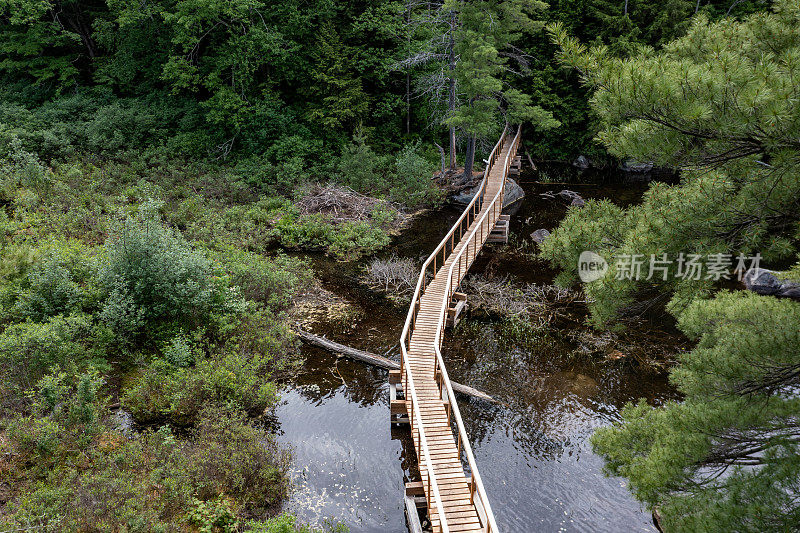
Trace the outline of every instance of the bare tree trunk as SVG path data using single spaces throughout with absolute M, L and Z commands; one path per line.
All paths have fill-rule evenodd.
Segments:
M 67 25 L 78 34 L 81 40 L 86 48 L 88 56 L 92 59 L 96 57 L 96 45 L 92 37 L 92 33 L 91 28 L 87 27 L 82 21 L 79 13 L 75 13 L 73 18 L 70 13 L 64 14 L 62 10 L 58 12 L 51 11 L 54 19 L 62 29 L 66 29 L 62 17 Z
M 388 359 L 382 356 L 343 345 L 322 337 L 317 336 L 309 332 L 296 328 L 295 331 L 302 341 L 334 353 L 343 355 L 349 358 L 364 362 L 368 364 L 389 370 L 395 370 L 400 369 L 399 363 Z M 474 388 L 451 381 L 451 385 L 454 391 L 491 402 L 497 402 L 491 396 Z
M 624 15 L 627 16 L 628 12 L 628 1 L 630 0 L 625 0 L 624 7 Z
M 450 33 L 448 47 L 450 77 L 449 78 L 449 94 L 448 109 L 451 114 L 454 112 L 456 104 L 456 91 L 455 68 L 456 64 L 455 60 L 454 39 L 454 35 L 456 23 L 456 14 L 452 11 L 450 21 Z M 451 126 L 449 131 L 450 153 L 450 169 L 453 170 L 456 168 L 456 148 L 455 127 Z
M 440 151 L 441 159 L 441 175 L 444 176 L 446 168 L 446 159 L 445 152 L 443 147 L 437 143 L 434 143 L 439 150 Z
M 406 77 L 406 134 L 410 134 L 410 108 L 411 110 L 410 101 L 410 72 L 407 72 Z
M 449 168 L 453 171 L 456 167 L 456 147 L 455 128 L 451 127 L 449 131 L 449 141 L 450 147 Z
M 699 10 L 700 0 L 697 0 L 695 10 L 695 14 L 697 14 Z
M 472 179 L 472 171 L 474 166 L 475 150 L 476 139 L 475 135 L 471 135 L 468 139 L 467 150 L 465 156 L 464 178 L 467 183 Z

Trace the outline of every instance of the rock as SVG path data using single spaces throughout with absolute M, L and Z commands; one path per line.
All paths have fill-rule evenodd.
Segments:
M 621 359 L 627 357 L 624 353 L 619 350 L 614 349 L 610 353 L 606 355 L 605 360 L 609 361 L 613 361 Z
M 584 199 L 576 192 L 565 189 L 556 194 L 561 198 L 569 202 L 571 206 L 576 206 L 581 207 L 585 205 Z M 555 196 L 551 194 L 547 195 L 549 196 L 542 195 L 543 197 L 554 198 Z
M 638 173 L 643 173 L 650 172 L 654 167 L 653 163 L 647 162 L 643 163 L 632 160 L 624 161 L 620 167 L 623 171 L 627 172 Z
M 127 438 L 133 438 L 134 434 L 134 420 L 132 415 L 128 412 L 122 409 L 118 409 L 113 414 L 110 419 L 112 427 L 117 431 L 118 431 Z
M 451 199 L 454 203 L 458 204 L 465 205 L 469 204 L 475 194 L 475 188 L 469 188 L 471 189 L 466 189 L 452 196 Z
M 771 295 L 795 299 L 800 299 L 800 282 L 792 280 L 782 280 L 777 277 L 773 271 L 761 268 L 749 269 L 742 278 L 747 289 L 761 295 Z
M 571 206 L 583 207 L 585 205 L 585 201 L 579 196 L 578 197 L 574 197 L 570 203 Z
M 572 167 L 573 166 L 581 170 L 587 170 L 591 165 L 591 161 L 587 157 L 583 155 L 579 155 L 572 163 Z
M 771 295 L 777 293 L 781 287 L 781 283 L 776 276 L 766 269 L 751 269 L 746 272 L 743 278 L 744 283 L 747 289 L 762 295 Z
M 524 190 L 522 188 L 517 182 L 510 178 L 506 179 L 504 198 L 503 207 L 505 208 L 522 200 L 525 196 Z
M 468 178 L 465 173 L 462 172 L 453 182 L 453 184 L 459 187 L 468 186 L 466 187 L 478 186 L 483 178 L 483 172 L 473 173 L 472 177 Z
M 531 237 L 535 242 L 540 243 L 544 241 L 550 236 L 550 232 L 546 229 L 539 229 L 531 233 Z
M 599 383 L 593 378 L 587 375 L 571 371 L 562 371 L 552 374 L 547 380 L 552 387 L 560 389 L 559 392 L 572 394 L 581 398 L 588 398 L 596 394 L 599 389 Z
M 561 190 L 558 194 L 558 196 L 565 200 L 570 201 L 575 198 L 581 198 L 579 194 L 573 191 L 568 190 L 564 189 L 566 190 Z

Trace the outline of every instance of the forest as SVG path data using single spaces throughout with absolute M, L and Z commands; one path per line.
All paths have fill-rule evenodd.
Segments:
M 522 126 L 520 185 L 527 195 L 505 252 L 494 246 L 462 287 L 473 306 L 451 346 L 455 378 L 500 397 L 505 413 L 468 403 L 467 426 L 479 434 L 472 445 L 490 457 L 499 419 L 530 456 L 507 463 L 547 462 L 574 439 L 627 506 L 618 523 L 601 501 L 589 514 L 562 511 L 585 529 L 621 531 L 643 523 L 663 531 L 792 531 L 800 521 L 800 4 L 791 0 L 308 0 L 0 0 L 0 531 L 169 531 L 307 533 L 405 530 L 403 523 L 372 522 L 371 512 L 312 515 L 297 495 L 314 477 L 296 474 L 304 452 L 285 411 L 314 398 L 316 412 L 340 393 L 367 411 L 377 404 L 389 416 L 387 389 L 363 389 L 367 371 L 328 362 L 312 383 L 320 355 L 301 345 L 295 330 L 306 326 L 392 358 L 422 262 L 453 221 L 456 197 L 480 182 L 493 146 L 507 125 Z M 531 495 L 545 468 L 528 469 L 513 497 L 500 489 L 506 464 L 498 459 L 484 476 L 504 531 L 555 530 L 556 522 L 525 522 L 505 508 Z M 550 387 L 588 417 L 578 436 L 517 422 L 553 399 L 527 396 Z M 605 277 L 587 283 L 578 269 L 587 250 L 609 263 Z M 397 505 L 402 505 L 400 482 L 412 469 L 397 469 Z M 554 190 L 563 189 L 572 205 L 562 207 Z M 379 318 L 370 306 L 392 309 Z

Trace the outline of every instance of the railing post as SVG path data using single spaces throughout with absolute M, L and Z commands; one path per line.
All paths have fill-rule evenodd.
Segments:
M 470 484 L 470 505 L 474 505 L 475 484 L 475 477 L 474 472 L 471 477 Z

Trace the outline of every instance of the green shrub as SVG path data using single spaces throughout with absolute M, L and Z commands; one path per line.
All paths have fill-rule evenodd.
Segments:
M 180 234 L 164 226 L 153 212 L 152 205 L 145 205 L 136 217 L 129 217 L 115 229 L 106 244 L 107 256 L 100 269 L 100 282 L 108 294 L 101 316 L 122 337 L 130 339 L 139 334 L 143 326 L 153 327 L 166 322 L 191 330 L 208 321 L 213 313 L 233 312 L 240 308 L 242 301 L 237 291 L 229 288 L 227 279 L 218 275 L 204 254 L 193 249 Z
M 92 151 L 102 153 L 115 153 L 127 148 L 146 145 L 145 141 L 158 136 L 159 117 L 155 116 L 150 109 L 137 100 L 119 100 L 98 108 L 91 119 L 86 124 L 85 135 L 87 148 Z
M 167 420 L 178 426 L 188 426 L 194 424 L 199 413 L 205 403 L 203 379 L 190 368 L 175 368 L 165 361 L 157 359 L 151 366 L 144 370 L 132 385 L 123 391 L 120 404 L 141 424 L 151 424 Z
M 272 194 L 279 192 L 287 195 L 298 185 L 307 181 L 311 178 L 304 159 L 296 154 L 289 154 L 285 158 L 273 159 L 266 156 L 260 156 L 244 159 L 236 165 L 235 172 L 243 182 L 265 193 Z
M 268 366 L 268 356 L 256 356 L 250 359 L 242 357 L 235 353 L 225 353 L 217 356 L 200 360 L 194 368 L 177 368 L 156 363 L 147 369 L 134 385 L 123 393 L 122 403 L 140 423 L 152 423 L 166 420 L 178 426 L 191 426 L 195 424 L 198 416 L 203 407 L 214 402 L 232 401 L 255 414 L 261 414 L 277 401 L 277 389 L 263 369 Z
M 38 249 L 27 244 L 4 243 L 0 248 L 0 321 L 8 320 L 13 315 L 11 311 L 16 303 L 24 283 L 31 268 L 37 261 L 41 254 Z M 0 209 L 0 219 L 3 219 L 4 211 Z
M 260 415 L 275 405 L 278 398 L 277 388 L 272 379 L 294 373 L 300 361 L 291 348 L 291 338 L 285 327 L 268 310 L 252 309 L 237 320 L 225 344 L 214 349 L 210 355 L 182 354 L 196 359 L 194 366 L 180 366 L 169 360 L 171 355 L 166 355 L 165 360 L 157 359 L 144 371 L 139 379 L 122 393 L 122 403 L 140 423 L 152 423 L 165 420 L 180 426 L 190 426 L 196 423 L 200 412 L 207 404 L 233 402 L 253 415 Z
M 62 313 L 66 313 L 79 308 L 89 295 L 88 288 L 92 283 L 91 276 L 93 272 L 85 249 L 77 243 L 55 243 L 46 248 L 41 259 L 27 272 L 10 313 L 20 321 L 28 318 L 37 321 Z
M 435 205 L 443 199 L 443 193 L 432 180 L 433 172 L 436 166 L 419 154 L 420 146 L 419 141 L 404 147 L 395 157 L 394 175 L 389 193 L 394 200 L 403 204 L 410 208 L 417 208 Z
M 51 464 L 57 459 L 56 455 L 64 442 L 73 447 L 85 447 L 101 429 L 100 418 L 104 411 L 105 399 L 98 394 L 104 381 L 97 371 L 90 366 L 85 373 L 66 372 L 55 366 L 53 371 L 40 379 L 29 395 L 33 400 L 31 416 L 14 420 L 10 425 L 8 434 L 17 453 L 23 454 L 26 458 L 34 460 L 39 468 Z
M 43 323 L 27 322 L 9 325 L 0 335 L 0 392 L 0 403 L 19 403 L 24 391 L 30 389 L 52 367 L 56 365 L 66 366 L 72 364 L 79 366 L 92 363 L 105 369 L 103 345 L 108 342 L 108 335 L 103 329 L 94 325 L 90 316 L 83 314 L 75 314 L 67 316 L 56 316 Z
M 171 365 L 178 368 L 183 368 L 191 366 L 195 362 L 195 357 L 191 347 L 186 338 L 182 335 L 176 335 L 164 349 L 164 359 Z
M 381 228 L 373 226 L 366 222 L 346 222 L 336 228 L 336 231 L 332 233 L 329 251 L 338 258 L 343 259 L 356 259 L 362 254 L 372 252 L 389 244 L 389 237 Z
M 417 208 L 435 205 L 443 199 L 443 194 L 431 179 L 435 166 L 420 153 L 420 142 L 408 144 L 393 157 L 378 154 L 366 143 L 363 135 L 355 134 L 351 144 L 345 147 L 338 163 L 337 172 L 338 180 L 358 191 L 374 196 L 388 196 L 393 200 L 411 208 Z
M 264 513 L 287 496 L 288 486 L 286 475 L 291 454 L 276 443 L 274 436 L 249 422 L 245 414 L 228 406 L 209 406 L 204 409 L 200 416 L 200 420 L 193 434 L 192 462 L 189 466 L 188 475 L 196 489 L 196 493 L 201 499 L 209 500 L 221 494 L 233 497 L 242 504 L 245 512 L 257 515 Z
M 188 514 L 188 519 L 191 524 L 198 527 L 200 533 L 236 533 L 239 529 L 239 524 L 237 515 L 235 509 L 233 508 L 234 504 L 229 498 L 221 497 L 207 501 L 197 499 L 193 499 L 192 508 Z
M 357 132 L 353 137 L 353 142 L 345 147 L 338 163 L 338 176 L 340 181 L 356 190 L 363 192 L 376 191 L 381 191 L 385 189 L 384 176 L 390 163 L 388 158 L 376 154 L 367 143 L 364 135 Z
M 53 174 L 41 161 L 37 155 L 24 149 L 21 140 L 15 136 L 9 140 L 8 152 L 0 166 L 0 180 L 2 181 L 4 190 L 17 185 L 34 189 L 43 189 L 52 184 Z
M 292 213 L 288 213 L 283 215 L 275 225 L 282 245 L 288 248 L 311 250 L 326 250 L 331 240 L 331 236 L 334 230 L 332 225 L 321 215 L 317 214 L 304 216 L 297 216 Z
M 243 295 L 247 300 L 261 303 L 276 312 L 286 309 L 291 303 L 291 299 L 299 287 L 310 279 L 310 272 L 305 262 L 285 255 L 279 255 L 270 258 L 266 258 L 260 255 L 232 248 L 227 248 L 217 256 L 230 277 L 233 284 L 239 287 Z
M 185 224 L 187 235 L 190 239 L 207 242 L 213 247 L 227 250 L 233 248 L 241 249 L 263 254 L 277 243 L 278 239 L 271 227 L 285 212 L 291 212 L 293 206 L 285 198 L 267 197 L 245 205 L 238 205 L 218 210 L 214 210 L 194 199 L 187 200 L 177 215 L 173 213 L 172 220 L 181 217 L 179 223 Z
M 349 529 L 345 524 L 341 523 L 326 522 L 321 528 L 315 528 L 299 523 L 296 517 L 289 513 L 285 513 L 262 522 L 252 521 L 248 522 L 244 532 L 249 533 L 348 533 Z
M 373 223 L 362 221 L 352 221 L 336 225 L 324 216 L 319 214 L 297 216 L 292 213 L 288 213 L 283 215 L 275 225 L 281 243 L 285 248 L 296 249 L 326 251 L 343 260 L 353 260 L 365 253 L 369 253 L 388 244 L 389 238 L 385 231 Z M 382 217 L 381 222 L 387 219 Z M 379 218 L 382 213 L 378 211 Z
M 24 468 L 31 454 L 52 450 L 59 461 L 45 457 L 49 467 L 36 470 L 36 482 L 22 485 L 15 501 L 9 502 L 0 518 L 0 529 L 37 526 L 44 530 L 73 531 L 184 531 L 188 523 L 197 526 L 228 526 L 241 522 L 244 516 L 262 519 L 288 492 L 287 474 L 289 455 L 268 432 L 248 422 L 245 415 L 232 407 L 205 408 L 190 439 L 179 439 L 167 428 L 142 431 L 136 439 L 127 439 L 100 420 L 94 421 L 91 431 L 84 431 L 88 426 L 79 426 L 87 440 L 75 441 L 76 431 L 65 431 L 70 427 L 51 411 L 37 411 L 27 425 L 19 424 L 10 434 L 15 451 L 13 468 Z M 68 405 L 80 405 L 80 382 L 66 380 L 64 388 L 69 391 L 63 398 Z M 94 401 L 98 415 L 102 404 Z M 35 452 L 36 445 L 45 447 Z

